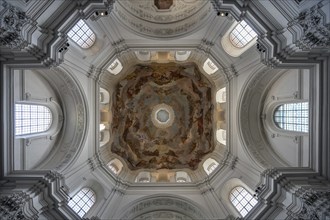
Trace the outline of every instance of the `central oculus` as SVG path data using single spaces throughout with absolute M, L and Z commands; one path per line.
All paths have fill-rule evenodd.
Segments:
M 169 112 L 163 109 L 162 109 L 158 111 L 157 111 L 156 115 L 156 119 L 161 123 L 166 123 L 169 119 Z
M 137 65 L 131 73 L 122 76 L 113 93 L 113 101 L 112 105 L 113 119 L 111 125 L 111 138 L 110 142 L 111 152 L 117 155 L 123 159 L 131 170 L 146 169 L 182 169 L 186 168 L 195 170 L 203 159 L 204 156 L 210 153 L 214 150 L 214 144 L 212 120 L 213 116 L 213 108 L 211 96 L 211 89 L 212 85 L 204 75 L 200 73 L 196 65 L 192 63 L 186 63 L 181 65 L 173 63 L 161 64 Z
M 175 116 L 174 112 L 172 107 L 168 105 L 163 103 L 164 104 L 159 104 L 154 106 L 151 115 L 151 119 L 153 123 L 157 128 L 164 129 L 169 127 L 173 124 Z

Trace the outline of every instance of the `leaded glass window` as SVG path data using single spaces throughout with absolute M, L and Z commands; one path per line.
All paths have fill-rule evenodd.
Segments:
M 94 44 L 95 40 L 95 35 L 94 33 L 83 20 L 79 20 L 77 24 L 68 32 L 68 36 L 76 43 L 81 47 L 86 49 L 87 48 L 91 47 Z
M 41 105 L 27 104 L 15 104 L 15 135 L 22 135 L 38 133 L 47 131 L 50 127 L 52 122 L 52 114 L 49 108 L 45 106 Z
M 93 191 L 89 188 L 83 188 L 70 200 L 68 204 L 70 208 L 71 208 L 81 217 L 83 217 L 90 209 L 94 204 L 96 200 L 96 197 L 94 191 Z
M 235 47 L 241 48 L 248 44 L 251 41 L 257 36 L 256 32 L 244 21 L 241 21 L 233 30 L 230 34 L 230 39 L 232 43 Z
M 230 192 L 230 200 L 233 205 L 244 218 L 252 208 L 257 204 L 257 200 L 244 188 L 240 186 L 236 187 Z
M 280 106 L 275 110 L 274 115 L 274 119 L 275 123 L 278 127 L 283 129 L 286 130 L 300 132 L 308 132 L 309 117 L 308 102 L 301 102 L 299 103 L 292 103 L 284 104 Z

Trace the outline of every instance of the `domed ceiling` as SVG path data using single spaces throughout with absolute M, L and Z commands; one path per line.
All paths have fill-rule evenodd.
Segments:
M 170 63 L 162 64 L 158 63 L 154 63 L 149 65 L 137 65 L 134 71 L 119 81 L 114 92 L 112 107 L 113 111 L 113 117 L 111 125 L 112 135 L 111 151 L 124 159 L 131 170 L 144 169 L 177 169 L 188 168 L 193 170 L 197 168 L 200 162 L 206 154 L 211 153 L 215 148 L 214 144 L 212 120 L 213 114 L 213 106 L 211 100 L 211 84 L 205 76 L 200 72 L 195 64 L 191 63 L 182 64 Z
M 212 5 L 208 1 L 200 0 L 124 0 L 122 1 L 118 1 L 114 6 L 114 14 L 118 21 L 128 28 L 128 29 L 136 31 L 137 34 L 160 38 L 176 37 L 194 30 L 199 27 L 201 27 L 207 21 L 211 14 Z

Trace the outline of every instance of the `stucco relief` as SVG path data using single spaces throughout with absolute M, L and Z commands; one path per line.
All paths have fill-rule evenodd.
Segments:
M 160 169 L 164 168 L 169 169 L 186 168 L 195 169 L 206 154 L 211 153 L 214 149 L 212 122 L 213 108 L 211 97 L 211 84 L 198 70 L 194 64 L 182 65 L 172 64 L 153 64 L 149 66 L 137 66 L 134 72 L 130 74 L 120 81 L 117 85 L 113 104 L 112 135 L 111 151 L 126 160 L 128 167 L 133 170 L 140 169 Z M 164 122 L 164 126 L 155 124 L 155 113 L 163 108 L 170 113 L 168 121 Z
M 210 16 L 211 6 L 208 1 L 177 1 L 173 0 L 173 4 L 167 10 L 159 9 L 155 6 L 154 1 L 143 1 L 117 1 L 114 7 L 114 14 L 118 20 L 130 29 L 149 36 L 160 37 L 173 37 L 181 35 L 193 30 L 205 23 Z
M 25 13 L 18 8 L 13 6 L 5 1 L 1 2 L 3 8 L 0 12 L 1 17 L 0 18 L 0 46 L 7 46 L 11 48 L 18 48 L 22 47 L 26 44 L 27 44 L 21 35 L 21 32 L 23 25 L 29 21 L 29 19 Z
M 185 200 L 173 197 L 163 196 L 152 198 L 147 198 L 141 201 L 135 201 L 133 205 L 131 203 L 128 209 L 126 208 L 122 216 L 119 217 L 122 219 L 146 219 L 143 217 L 152 216 L 167 216 L 170 220 L 171 218 L 175 219 L 179 217 L 185 217 L 182 219 L 208 219 L 208 217 L 202 212 L 200 208 L 193 204 Z

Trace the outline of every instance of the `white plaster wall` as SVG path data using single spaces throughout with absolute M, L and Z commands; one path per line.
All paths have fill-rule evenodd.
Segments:
M 27 101 L 40 102 L 40 104 L 47 104 L 46 100 L 52 97 L 54 101 L 58 102 L 56 94 L 51 85 L 41 76 L 37 73 L 30 70 L 26 70 L 24 71 L 16 71 L 14 92 L 15 96 L 15 101 L 21 101 L 25 100 L 25 94 L 29 94 L 29 97 Z M 15 139 L 15 144 L 14 151 L 16 152 L 15 157 L 15 169 L 32 169 L 45 159 L 53 147 L 57 139 L 50 140 L 46 135 L 41 134 L 40 136 L 29 139 L 30 144 L 26 145 L 24 139 Z
M 264 114 L 265 112 L 267 119 L 264 124 L 266 132 L 266 135 L 270 144 L 274 150 L 285 162 L 291 166 L 309 166 L 309 141 L 308 134 L 304 133 L 286 131 L 279 129 L 274 129 L 270 123 L 273 123 L 273 117 L 267 109 L 276 104 L 291 102 L 303 102 L 309 100 L 309 70 L 300 70 L 296 69 L 294 70 L 290 70 L 283 74 L 271 87 L 266 97 Z

